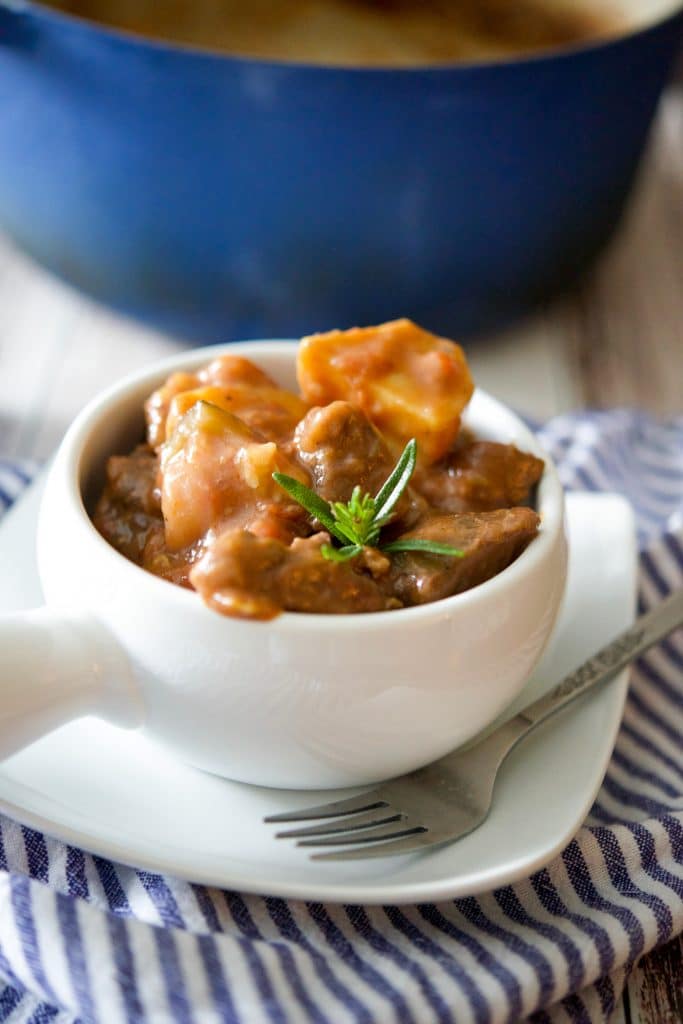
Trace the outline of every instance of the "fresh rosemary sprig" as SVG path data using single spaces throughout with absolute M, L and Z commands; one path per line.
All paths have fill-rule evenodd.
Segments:
M 357 556 L 366 546 L 375 547 L 388 554 L 411 551 L 461 558 L 464 553 L 460 549 L 427 539 L 400 539 L 383 545 L 380 540 L 381 529 L 392 520 L 395 507 L 405 490 L 414 471 L 417 458 L 417 441 L 411 438 L 391 473 L 374 498 L 368 493 L 362 493 L 359 485 L 355 486 L 348 502 L 327 502 L 312 490 L 292 477 L 278 472 L 273 473 L 274 480 L 339 542 L 340 547 L 325 543 L 321 549 L 322 556 L 333 561 L 344 561 Z

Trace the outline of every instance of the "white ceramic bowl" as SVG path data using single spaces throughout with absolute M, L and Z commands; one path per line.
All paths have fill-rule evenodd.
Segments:
M 186 762 L 226 777 L 267 786 L 321 788 L 373 782 L 406 772 L 448 753 L 490 723 L 518 693 L 543 650 L 555 620 L 567 576 L 563 493 L 554 468 L 524 424 L 499 402 L 477 390 L 465 421 L 481 437 L 513 442 L 547 460 L 538 491 L 541 532 L 517 560 L 495 578 L 463 594 L 420 607 L 360 615 L 320 615 L 285 613 L 269 623 L 231 619 L 213 612 L 192 592 L 172 585 L 134 566 L 107 544 L 92 525 L 86 510 L 101 485 L 107 455 L 128 450 L 142 435 L 142 401 L 172 370 L 195 368 L 224 351 L 248 355 L 284 386 L 294 387 L 295 342 L 252 342 L 183 353 L 123 380 L 88 405 L 69 429 L 50 471 L 38 531 L 38 560 L 48 609 L 2 623 L 4 677 L 19 680 L 5 695 L 6 719 L 0 730 L 0 753 L 6 753 L 72 717 L 92 712 L 124 726 L 141 726 Z

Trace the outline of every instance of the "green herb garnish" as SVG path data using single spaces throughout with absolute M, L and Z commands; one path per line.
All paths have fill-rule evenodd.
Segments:
M 417 441 L 411 438 L 391 473 L 374 498 L 368 493 L 362 494 L 360 486 L 355 486 L 348 502 L 327 502 L 312 490 L 292 477 L 278 472 L 273 473 L 273 478 L 312 518 L 317 519 L 339 545 L 326 544 L 320 549 L 323 556 L 329 560 L 342 562 L 357 556 L 367 545 L 388 553 L 412 551 L 454 557 L 462 557 L 462 550 L 448 545 L 426 539 L 401 539 L 382 545 L 380 538 L 381 529 L 392 520 L 395 507 L 405 490 L 414 471 L 417 458 Z

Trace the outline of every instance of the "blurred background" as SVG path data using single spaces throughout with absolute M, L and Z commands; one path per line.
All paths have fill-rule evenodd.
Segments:
M 247 337 L 284 336 L 406 315 L 465 342 L 479 383 L 539 419 L 578 405 L 635 404 L 661 412 L 680 412 L 680 356 L 683 326 L 683 104 L 680 81 L 672 85 L 681 45 L 683 5 L 679 0 L 618 0 L 599 5 L 558 0 L 526 0 L 512 9 L 500 0 L 432 0 L 417 7 L 406 0 L 326 0 L 286 5 L 289 21 L 276 20 L 284 5 L 264 0 L 251 5 L 59 0 L 50 5 L 0 0 L 0 409 L 4 451 L 44 457 L 85 399 L 114 377 L 178 346 Z
M 149 0 L 52 0 L 48 3 L 0 1 L 0 226 L 18 247 L 85 294 L 193 343 L 303 333 L 408 315 L 437 331 L 468 339 L 512 323 L 573 282 L 602 251 L 615 230 L 638 173 L 654 113 L 679 52 L 683 17 L 682 0 L 505 0 L 303 0 L 285 4 L 274 0 L 153 3 Z

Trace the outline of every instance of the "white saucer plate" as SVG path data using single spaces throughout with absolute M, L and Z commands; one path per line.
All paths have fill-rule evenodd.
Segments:
M 627 672 L 545 723 L 508 758 L 497 784 L 491 815 L 478 830 L 453 845 L 424 854 L 347 863 L 313 863 L 305 850 L 274 838 L 275 827 L 262 824 L 264 815 L 333 799 L 341 793 L 296 792 L 252 787 L 208 775 L 174 760 L 140 732 L 128 732 L 89 718 L 65 726 L 0 765 L 0 809 L 18 821 L 76 846 L 126 864 L 222 888 L 308 900 L 371 904 L 424 902 L 459 897 L 513 882 L 549 862 L 579 829 L 600 787 L 617 735 L 627 687 Z M 514 708 L 527 705 L 633 620 L 636 579 L 636 547 L 633 518 L 627 503 L 617 496 L 575 494 L 568 497 L 570 558 L 567 594 L 551 644 Z M 0 526 L 0 613 L 42 604 L 33 548 L 41 485 L 34 485 Z

